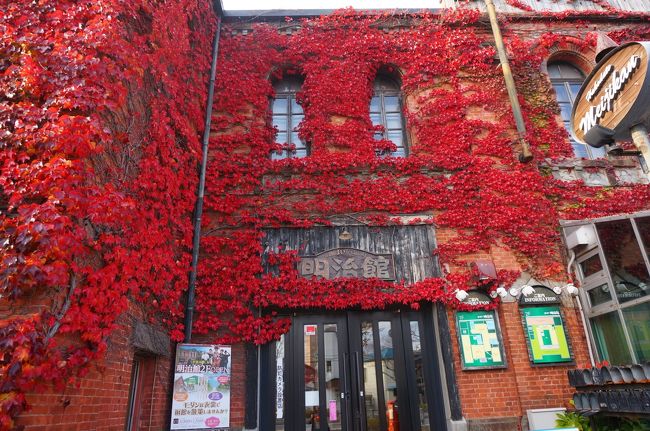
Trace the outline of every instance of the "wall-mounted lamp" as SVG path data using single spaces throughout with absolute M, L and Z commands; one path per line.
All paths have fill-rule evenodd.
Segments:
M 535 290 L 532 286 L 528 285 L 524 285 L 519 288 L 515 287 L 513 287 L 509 289 L 509 294 L 514 297 L 517 297 L 521 294 L 525 296 L 529 296 L 535 292 Z
M 467 291 L 458 289 L 455 290 L 455 295 L 456 299 L 460 302 L 463 302 L 467 297 L 469 295 Z
M 572 283 L 568 283 L 564 288 L 567 293 L 572 296 L 577 296 L 579 291 L 577 287 Z
M 348 241 L 352 239 L 352 234 L 346 229 L 348 228 L 344 228 L 343 232 L 341 232 L 338 236 L 339 239 L 343 241 Z

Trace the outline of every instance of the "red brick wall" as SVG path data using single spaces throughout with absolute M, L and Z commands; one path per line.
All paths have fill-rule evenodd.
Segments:
M 498 312 L 507 364 L 507 369 L 491 370 L 477 370 L 465 371 L 461 370 L 459 347 L 458 346 L 454 312 L 448 311 L 451 334 L 451 340 L 454 353 L 453 359 L 464 418 L 471 419 L 524 416 L 528 409 L 559 407 L 569 407 L 568 402 L 574 392 L 568 384 L 566 372 L 575 366 L 571 365 L 531 367 L 518 304 L 512 303 L 502 303 Z M 573 308 L 562 307 L 566 327 L 577 365 L 587 363 L 589 359 L 583 331 L 577 310 Z
M 57 431 L 90 430 L 103 431 L 114 430 L 124 431 L 127 416 L 133 358 L 136 352 L 130 343 L 131 327 L 124 325 L 111 337 L 105 358 L 102 362 L 92 365 L 89 373 L 75 382 L 71 382 L 62 390 L 51 390 L 43 394 L 30 394 L 27 399 L 33 408 L 19 417 L 17 424 L 25 426 L 26 431 Z M 146 431 L 165 429 L 168 425 L 170 400 L 168 391 L 172 378 L 170 374 L 172 357 L 151 356 L 145 362 L 144 371 L 144 387 L 139 430 Z

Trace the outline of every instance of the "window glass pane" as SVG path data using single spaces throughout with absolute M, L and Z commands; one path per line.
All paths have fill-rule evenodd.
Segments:
M 580 70 L 568 63 L 560 62 L 548 64 L 548 71 L 551 83 L 555 91 L 557 100 L 560 108 L 560 113 L 566 129 L 570 132 L 570 117 L 573 103 L 583 80 L 584 76 Z M 586 147 L 571 140 L 574 152 L 576 158 L 598 158 L 603 156 L 599 153 L 588 151 Z
M 641 238 L 642 244 L 645 248 L 646 254 L 650 254 L 650 217 L 642 217 L 634 219 Z
M 373 113 L 377 113 L 381 111 L 380 97 L 379 96 L 375 96 L 371 98 L 370 108 L 370 112 Z
M 378 114 L 372 114 L 370 115 L 371 121 L 373 125 L 381 125 L 381 114 L 377 113 Z
M 595 148 L 590 146 L 588 148 L 589 150 L 591 159 L 593 159 L 602 158 L 606 156 L 606 152 L 604 147 L 599 148 Z
M 603 269 L 602 263 L 599 255 L 596 254 L 592 256 L 579 263 L 580 268 L 582 273 L 585 278 L 598 272 Z
M 581 144 L 576 142 L 572 140 L 571 142 L 574 152 L 575 156 L 578 158 L 588 158 L 588 154 L 584 144 Z
M 381 358 L 381 364 L 384 393 L 384 398 L 386 405 L 386 415 L 388 420 L 391 421 L 391 409 L 393 412 L 393 420 L 398 419 L 394 416 L 397 409 L 396 401 L 397 393 L 397 387 L 395 373 L 395 366 L 392 335 L 391 330 L 391 322 L 387 321 L 380 321 L 378 323 Z
M 400 130 L 402 129 L 402 125 L 401 114 L 397 113 L 387 113 L 386 116 L 386 122 L 387 120 L 386 127 L 388 129 L 396 129 Z
M 551 78 L 559 78 L 561 77 L 559 68 L 557 64 L 558 63 L 549 63 L 547 67 L 549 76 Z
M 424 372 L 424 363 L 423 359 L 419 325 L 417 321 L 410 321 L 410 332 L 416 380 L 417 390 L 417 399 L 419 411 L 421 431 L 430 431 L 430 424 L 428 410 Z
M 632 359 L 628 348 L 620 321 L 617 312 L 611 312 L 591 319 L 591 325 L 598 352 L 601 360 L 606 360 L 612 364 L 622 365 L 631 363 Z
M 324 342 L 325 370 L 325 386 L 327 413 L 324 417 L 328 420 L 329 429 L 341 429 L 341 380 L 339 358 L 338 343 L 337 324 L 324 324 L 324 334 L 325 338 Z
M 301 106 L 295 99 L 296 98 L 292 98 L 291 101 L 291 110 L 292 114 L 298 114 L 303 113 L 303 110 Z
M 287 130 L 288 124 L 288 116 L 274 115 L 273 118 L 273 126 L 277 128 L 279 132 L 285 131 Z
M 297 148 L 295 149 L 304 148 L 304 146 L 303 142 L 299 139 L 298 134 L 297 132 L 293 132 L 291 135 L 291 143 Z
M 579 91 L 582 85 L 581 83 L 571 83 L 569 84 L 571 96 L 571 100 L 575 102 L 575 98 L 576 98 Z
M 397 130 L 399 131 L 388 131 L 387 134 L 387 139 L 391 141 L 396 145 L 398 146 L 398 147 L 402 145 L 402 139 L 403 135 L 401 130 Z
M 271 155 L 271 159 L 274 160 L 279 160 L 284 159 L 288 156 L 287 155 L 286 151 L 272 151 Z
M 304 337 L 304 381 L 305 387 L 304 391 L 305 401 L 305 429 L 320 429 L 321 420 L 319 410 L 319 381 L 318 358 L 319 354 L 318 349 L 318 326 L 314 324 L 305 324 L 303 329 Z
M 563 121 L 568 122 L 569 122 L 569 123 L 565 125 L 570 128 L 570 123 L 571 114 L 572 106 L 569 104 L 565 103 L 561 103 L 559 104 L 560 110 L 560 114 Z
M 399 101 L 399 100 L 398 96 L 385 96 L 384 99 L 384 105 L 386 112 L 400 112 Z
M 640 298 L 649 294 L 646 284 L 650 284 L 650 278 L 632 227 L 631 221 L 627 219 L 597 223 L 596 226 L 608 267 L 613 280 L 616 294 L 620 303 Z
M 634 352 L 635 352 L 637 362 L 641 362 L 650 361 L 650 301 L 645 303 L 636 305 L 623 310 L 624 320 L 628 330 Z
M 291 124 L 292 130 L 295 130 L 302 121 L 304 117 L 304 115 L 292 115 L 291 120 Z
M 578 69 L 570 64 L 566 63 L 561 63 L 557 66 L 559 66 L 561 77 L 564 79 L 574 79 L 583 80 L 584 76 L 582 72 Z
M 372 322 L 368 321 L 361 322 L 361 334 L 363 358 L 363 372 L 364 394 L 367 422 L 367 429 L 370 431 L 379 431 L 380 427 L 379 416 L 379 405 L 378 388 L 376 374 L 374 348 L 374 342 Z
M 563 82 L 558 84 L 554 84 L 553 87 L 556 93 L 557 101 L 561 103 L 562 102 L 570 102 L 571 100 Z
M 606 302 L 611 301 L 611 289 L 608 283 L 604 283 L 587 291 L 591 306 L 596 306 L 602 304 Z
M 285 98 L 275 98 L 273 102 L 273 107 L 272 109 L 274 114 L 286 114 L 288 111 L 288 100 Z
M 275 431 L 284 431 L 284 414 L 285 410 L 284 387 L 284 374 L 285 354 L 284 343 L 285 339 L 283 334 L 276 343 L 276 418 L 276 422 Z
M 287 134 L 285 133 L 278 133 L 276 138 L 276 142 L 279 143 L 286 143 L 287 141 Z

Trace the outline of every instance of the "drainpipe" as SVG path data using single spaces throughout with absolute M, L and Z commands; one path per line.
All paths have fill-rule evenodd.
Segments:
M 507 56 L 503 40 L 497 20 L 495 7 L 492 0 L 484 0 L 490 20 L 490 23 L 503 73 L 508 94 L 516 125 L 518 136 L 518 142 L 520 143 L 522 151 L 518 157 L 520 162 L 525 163 L 529 162 L 533 157 L 528 144 L 525 139 L 526 135 L 526 129 L 518 98 L 514 80 Z
M 211 68 L 207 102 L 205 114 L 204 132 L 202 142 L 202 159 L 200 169 L 200 175 L 196 198 L 193 226 L 194 228 L 193 234 L 192 257 L 191 268 L 189 276 L 189 280 L 184 324 L 185 328 L 184 342 L 187 343 L 191 342 L 191 338 L 193 321 L 193 314 L 195 306 L 195 291 L 199 253 L 201 230 L 201 221 L 203 208 L 208 151 L 215 82 L 218 52 L 222 18 L 219 17 L 213 44 Z

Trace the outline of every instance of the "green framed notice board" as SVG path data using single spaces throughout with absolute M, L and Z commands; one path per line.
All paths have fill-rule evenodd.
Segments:
M 456 314 L 456 325 L 459 341 L 461 360 L 461 366 L 463 370 L 494 368 L 506 368 L 506 363 L 498 320 L 494 311 L 458 311 Z
M 532 364 L 552 364 L 566 362 L 573 362 L 573 357 L 567 336 L 563 318 L 559 306 L 544 306 L 522 307 L 521 310 L 522 321 L 527 341 L 530 360 Z

